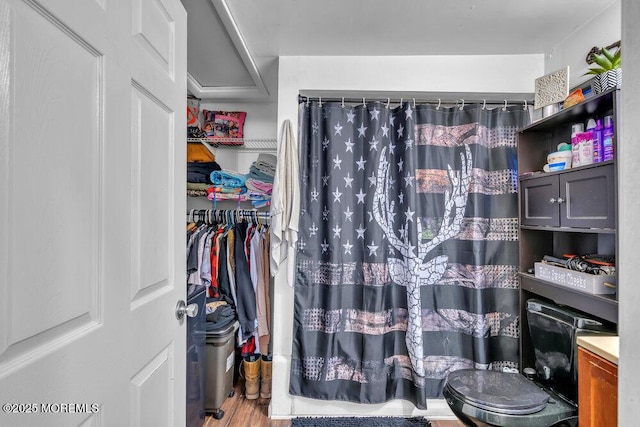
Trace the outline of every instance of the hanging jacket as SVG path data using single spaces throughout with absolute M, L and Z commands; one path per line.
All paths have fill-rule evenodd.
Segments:
M 234 237 L 235 241 L 234 245 L 235 275 L 236 295 L 238 299 L 237 313 L 242 332 L 242 339 L 245 340 L 253 335 L 256 325 L 256 297 L 249 271 L 249 264 L 246 256 L 245 247 L 245 241 L 247 226 L 246 222 L 234 225 Z

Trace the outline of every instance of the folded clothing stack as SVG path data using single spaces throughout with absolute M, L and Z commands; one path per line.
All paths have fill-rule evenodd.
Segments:
M 261 153 L 257 161 L 252 164 L 249 174 L 243 175 L 233 171 L 223 169 L 218 171 L 213 171 L 210 175 L 210 182 L 214 185 L 206 190 L 208 199 L 213 201 L 224 200 L 229 200 L 250 201 L 255 208 L 267 206 L 270 202 L 273 183 L 273 176 L 269 173 L 275 173 L 275 165 L 276 157 L 272 155 Z
M 254 203 L 254 207 L 261 207 L 267 205 L 272 193 L 273 185 L 277 162 L 277 158 L 274 154 L 261 153 L 256 161 L 251 165 L 247 179 L 246 186 L 248 189 L 249 196 L 255 198 L 255 200 L 262 200 L 265 202 L 258 206 Z
M 256 161 L 254 161 L 250 168 L 249 174 L 249 178 L 252 178 L 268 182 L 272 182 L 275 175 L 276 168 L 277 162 L 277 158 L 274 154 L 261 153 Z
M 213 172 L 221 170 L 221 168 L 217 162 L 213 161 L 214 162 L 195 162 L 187 163 L 187 182 L 192 183 L 202 183 L 209 184 L 209 178 Z
M 205 147 L 200 143 L 189 143 L 187 146 L 187 196 L 207 196 L 207 189 L 210 185 L 209 178 L 212 172 L 221 169 L 220 165 L 215 160 L 215 156 Z
M 210 175 L 210 180 L 213 185 L 217 187 L 232 188 L 232 189 L 244 187 L 245 185 L 246 179 L 245 175 L 239 174 L 232 171 L 226 170 L 219 170 L 213 171 Z

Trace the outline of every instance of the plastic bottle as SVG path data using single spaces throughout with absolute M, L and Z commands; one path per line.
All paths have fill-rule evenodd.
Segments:
M 604 161 L 613 160 L 614 156 L 613 137 L 614 139 L 614 125 L 613 116 L 606 116 L 604 119 L 604 127 L 602 133 L 603 160 Z
M 580 146 L 580 165 L 582 166 L 592 164 L 594 161 L 594 157 L 593 130 L 596 126 L 595 120 L 591 118 L 587 123 L 587 130 L 584 132 L 582 134 Z
M 583 132 L 584 128 L 582 123 L 572 124 L 571 133 L 572 155 L 572 167 L 576 167 L 581 165 L 580 160 L 580 144 L 581 140 L 577 136 Z
M 580 152 L 580 165 L 582 166 L 589 165 L 593 163 L 593 156 L 594 152 L 593 143 L 593 131 L 589 130 L 584 132 L 579 135 L 581 140 L 580 145 L 579 154 Z
M 593 162 L 596 163 L 602 162 L 604 158 L 603 145 L 603 129 L 602 122 L 599 118 L 596 122 L 596 126 L 593 130 Z

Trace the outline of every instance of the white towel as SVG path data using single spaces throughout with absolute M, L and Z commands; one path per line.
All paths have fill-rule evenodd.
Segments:
M 295 278 L 295 249 L 298 236 L 298 230 L 300 203 L 300 193 L 298 147 L 295 140 L 290 120 L 284 120 L 278 147 L 278 160 L 274 180 L 270 211 L 271 215 L 270 268 L 272 276 L 276 275 L 281 264 L 286 260 L 287 264 L 287 280 L 290 286 L 293 286 Z

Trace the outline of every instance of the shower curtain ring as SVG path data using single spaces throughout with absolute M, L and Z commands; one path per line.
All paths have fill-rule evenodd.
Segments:
M 524 110 L 526 111 L 528 108 L 527 102 L 525 99 L 523 109 Z
M 344 100 L 346 98 L 342 97 L 342 100 L 341 105 L 343 109 L 345 107 Z
M 483 102 L 482 110 L 485 110 L 486 108 L 486 99 L 484 99 Z
M 403 103 L 403 99 L 401 96 L 400 100 L 400 104 L 402 107 Z
M 306 104 L 308 108 L 310 104 L 310 99 L 308 96 L 306 99 Z
M 461 99 L 462 103 L 461 101 L 461 107 L 460 105 L 459 110 L 463 110 L 465 104 L 464 99 Z
M 442 99 L 438 98 L 438 104 L 436 108 L 436 110 L 439 110 L 441 105 L 441 100 Z
M 390 105 L 390 98 L 388 98 L 386 106 L 387 110 L 388 109 Z
M 319 98 L 319 107 L 322 107 L 322 100 L 320 95 Z
M 504 100 L 504 107 L 501 109 L 504 111 L 508 110 L 507 109 L 507 100 Z
M 416 108 L 416 100 L 417 99 L 413 98 L 413 108 Z
M 363 106 L 367 107 L 366 106 L 366 104 L 365 97 L 361 98 L 363 99 Z

